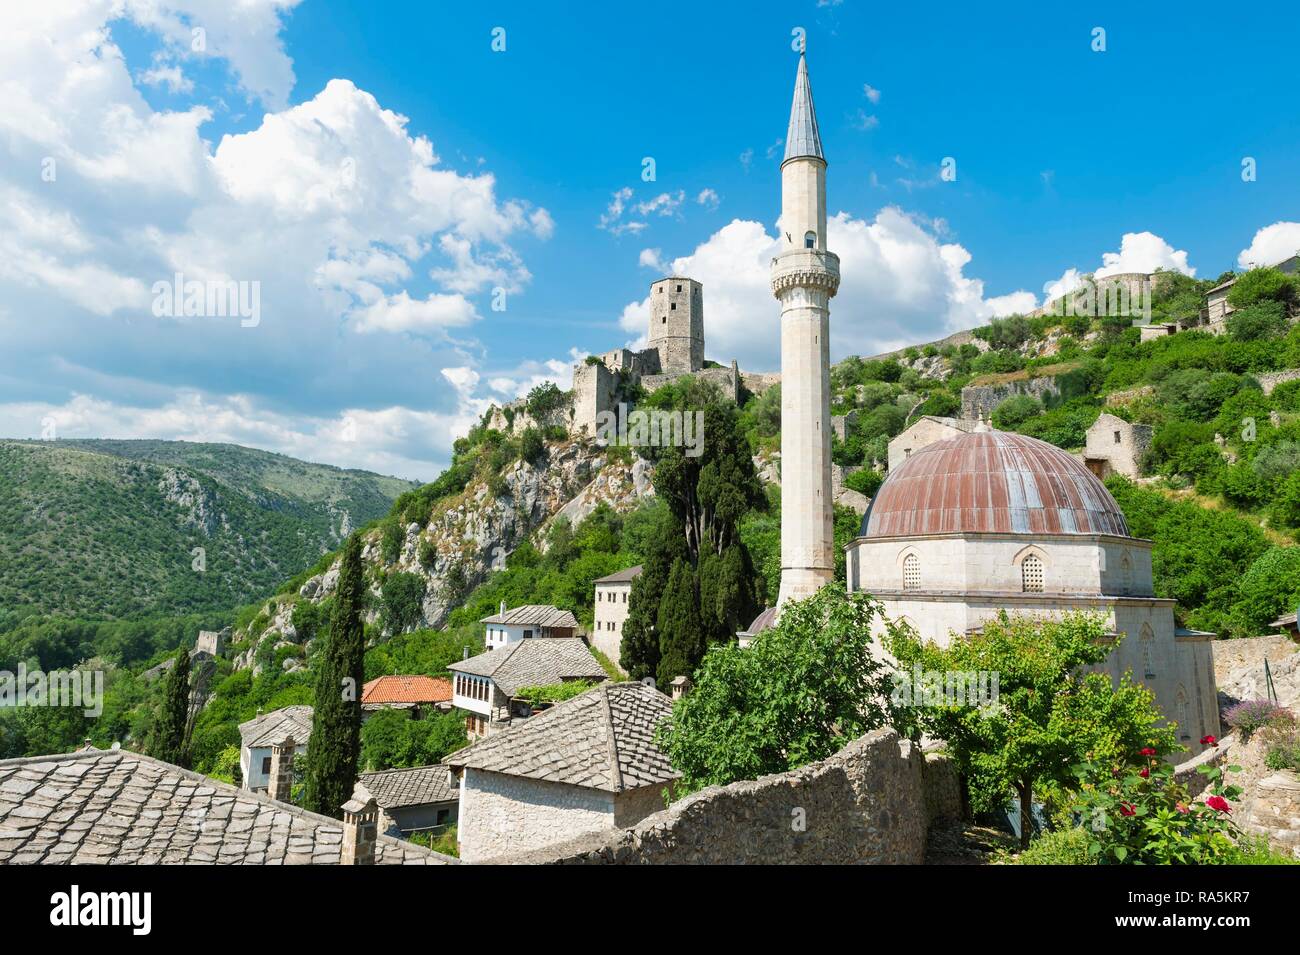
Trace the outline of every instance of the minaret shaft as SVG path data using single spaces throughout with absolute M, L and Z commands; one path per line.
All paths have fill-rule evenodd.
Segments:
M 826 163 L 822 153 L 805 61 L 801 57 L 782 173 L 781 253 L 772 262 L 772 289 L 781 304 L 782 434 L 782 572 L 778 605 L 809 596 L 834 578 L 833 503 L 831 498 L 829 332 L 829 301 L 839 287 L 839 258 L 826 249 Z

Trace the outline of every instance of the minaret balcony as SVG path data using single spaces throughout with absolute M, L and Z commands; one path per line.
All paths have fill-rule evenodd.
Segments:
M 771 269 L 771 286 L 775 295 L 779 297 L 783 290 L 794 287 L 813 287 L 826 289 L 831 297 L 835 294 L 840 283 L 840 268 L 838 255 L 830 252 L 812 249 L 793 249 L 773 258 Z

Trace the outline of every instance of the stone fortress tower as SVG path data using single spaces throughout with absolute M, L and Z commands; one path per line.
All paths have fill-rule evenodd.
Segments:
M 840 284 L 839 257 L 826 250 L 826 162 L 821 145 L 806 60 L 801 53 L 782 167 L 782 209 L 780 229 L 784 250 L 772 261 L 771 286 L 781 305 L 782 463 L 781 578 L 777 610 L 788 600 L 808 597 L 834 578 L 829 339 L 829 302 Z
M 652 283 L 650 294 L 650 321 L 647 339 L 647 350 L 658 352 L 659 374 L 687 374 L 700 371 L 704 366 L 704 333 L 702 284 L 689 278 L 670 276 Z

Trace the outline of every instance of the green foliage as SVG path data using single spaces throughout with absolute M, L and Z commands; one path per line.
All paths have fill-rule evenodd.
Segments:
M 871 468 L 865 467 L 860 470 L 850 473 L 844 480 L 844 485 L 848 488 L 859 492 L 868 497 L 874 497 L 884 479 L 883 475 Z
M 567 397 L 553 382 L 547 381 L 534 387 L 529 393 L 526 400 L 526 408 L 529 414 L 536 421 L 541 421 L 564 404 Z
M 1236 599 L 1233 604 L 1230 629 L 1235 635 L 1252 636 L 1266 632 L 1268 623 L 1285 613 L 1294 612 L 1300 604 L 1300 546 L 1279 547 L 1274 545 L 1252 562 L 1236 583 Z
M 536 464 L 544 457 L 546 452 L 545 441 L 540 431 L 531 427 L 526 429 L 520 437 L 520 458 L 531 464 Z
M 1177 600 L 1176 614 L 1190 627 L 1228 634 L 1233 631 L 1233 618 L 1240 619 L 1241 579 L 1253 563 L 1269 549 L 1268 539 L 1257 527 L 1234 513 L 1200 507 L 1190 501 L 1174 500 L 1157 491 L 1135 485 L 1121 477 L 1111 476 L 1105 484 L 1124 512 L 1132 536 L 1154 540 L 1152 558 L 1155 595 Z
M 1021 865 L 1085 865 L 1094 863 L 1088 851 L 1089 839 L 1087 832 L 1081 828 L 1067 828 L 1044 832 L 1033 839 L 1029 847 L 1015 858 L 1015 863 Z
M 761 633 L 746 650 L 733 643 L 711 646 L 698 667 L 692 691 L 675 704 L 671 718 L 659 727 L 657 742 L 683 776 L 681 784 L 686 791 L 788 770 L 829 756 L 851 740 L 890 721 L 888 672 L 871 653 L 870 624 L 880 612 L 879 605 L 860 594 L 847 595 L 842 587 L 832 583 L 807 600 L 786 603 L 779 625 Z
M 888 645 L 905 672 L 938 673 L 946 680 L 953 674 L 999 674 L 994 702 L 947 697 L 914 707 L 912 714 L 926 734 L 942 739 L 969 782 L 972 806 L 980 811 L 1000 807 L 1012 793 L 1018 795 L 1022 820 L 1029 820 L 1036 786 L 1066 786 L 1072 778 L 1071 767 L 1089 755 L 1111 757 L 1158 742 L 1167 749 L 1173 745 L 1173 729 L 1156 725 L 1162 721 L 1151 691 L 1125 675 L 1116 687 L 1107 673 L 1085 671 L 1103 661 L 1113 648 L 1104 639 L 1108 630 L 1101 618 L 1072 614 L 1057 622 L 1002 615 L 979 631 L 944 647 L 920 642 L 910 631 L 898 630 Z M 1026 823 L 1021 830 L 1021 848 L 1028 848 L 1032 827 Z
M 1287 330 L 1287 308 L 1281 301 L 1264 301 L 1234 311 L 1229 316 L 1226 323 L 1228 331 L 1236 340 L 1251 341 L 1279 336 Z
M 364 629 L 361 618 L 364 606 L 366 588 L 362 566 L 360 534 L 352 534 L 344 548 L 329 634 L 322 657 L 318 662 L 312 734 L 308 744 L 305 804 L 313 812 L 340 817 L 342 804 L 350 798 L 356 777 L 360 752 L 361 706 L 360 698 L 363 681 Z
M 1006 399 L 995 408 L 992 414 L 992 423 L 998 430 L 1015 430 L 1030 419 L 1042 414 L 1044 409 L 1041 401 L 1032 395 L 1024 394 L 1017 394 Z
M 1265 267 L 1252 269 L 1238 276 L 1227 296 L 1228 303 L 1235 309 L 1245 308 L 1261 302 L 1274 302 L 1290 304 L 1297 299 L 1297 281 L 1294 276 L 1290 276 L 1273 267 Z
M 431 714 L 424 719 L 412 719 L 406 711 L 386 708 L 376 711 L 367 718 L 361 729 L 360 763 L 369 772 L 439 763 L 449 754 L 467 745 L 464 718 L 456 712 Z
M 571 680 L 558 683 L 539 686 L 531 686 L 522 688 L 516 692 L 515 697 L 533 705 L 552 704 L 570 699 L 598 685 L 597 681 L 591 680 Z
M 393 674 L 422 674 L 432 676 L 447 676 L 450 672 L 448 668 L 451 663 L 463 659 L 467 652 L 472 656 L 482 652 L 484 647 L 482 627 L 476 624 L 451 627 L 440 631 L 422 629 L 394 636 L 367 649 L 364 660 L 364 677 L 367 682 L 379 676 Z
M 426 578 L 420 574 L 404 572 L 395 572 L 387 575 L 381 587 L 381 610 L 385 630 L 391 633 L 401 633 L 418 625 L 423 615 L 423 603 L 426 587 Z

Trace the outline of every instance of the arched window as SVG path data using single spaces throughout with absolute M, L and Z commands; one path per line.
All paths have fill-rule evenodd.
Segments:
M 810 231 L 805 234 L 804 238 L 805 248 L 810 249 L 816 249 L 816 244 L 817 236 L 814 231 Z
M 919 588 L 919 558 L 914 554 L 908 554 L 903 561 L 903 581 L 905 590 L 914 590 Z
M 1154 640 L 1152 631 L 1149 624 L 1143 623 L 1140 633 L 1140 641 L 1142 656 L 1144 679 L 1153 679 L 1155 674 L 1152 651 Z
M 1189 741 L 1192 737 L 1192 728 L 1189 723 L 1190 713 L 1187 694 L 1183 686 L 1179 686 L 1176 696 L 1176 718 L 1178 725 L 1180 739 Z
M 1043 565 L 1041 559 L 1036 554 L 1029 554 L 1023 560 L 1021 565 L 1022 573 L 1022 588 L 1025 593 L 1043 593 Z

